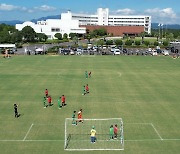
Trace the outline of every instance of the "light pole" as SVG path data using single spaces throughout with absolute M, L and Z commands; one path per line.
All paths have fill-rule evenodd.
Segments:
M 162 40 L 163 38 L 163 24 L 161 24 L 162 30 Z
M 161 24 L 160 23 L 158 24 L 159 30 L 159 37 L 157 38 L 160 38 L 160 28 Z

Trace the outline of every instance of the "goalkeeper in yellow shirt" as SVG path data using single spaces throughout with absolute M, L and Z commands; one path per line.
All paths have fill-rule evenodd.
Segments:
M 91 133 L 91 143 L 95 143 L 96 141 L 96 133 L 95 126 L 92 126 Z

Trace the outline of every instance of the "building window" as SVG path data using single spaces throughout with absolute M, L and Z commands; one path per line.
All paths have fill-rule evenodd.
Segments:
M 51 32 L 60 32 L 60 28 L 51 28 Z

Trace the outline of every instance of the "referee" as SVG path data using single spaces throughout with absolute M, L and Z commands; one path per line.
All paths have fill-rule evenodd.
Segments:
M 18 105 L 16 104 L 14 104 L 14 108 L 15 118 L 18 118 L 19 117 L 18 110 Z

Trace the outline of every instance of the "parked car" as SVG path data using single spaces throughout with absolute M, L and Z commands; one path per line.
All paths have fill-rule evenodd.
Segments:
M 114 55 L 120 55 L 120 49 L 114 49 Z
M 12 49 L 8 49 L 8 54 L 14 54 L 18 51 L 17 50 L 16 48 L 10 48 Z M 0 52 L 1 54 L 5 54 L 5 49 L 1 49 Z
M 162 53 L 163 55 L 168 56 L 169 56 L 169 51 L 167 50 L 163 50 Z
M 123 54 L 127 54 L 127 49 L 124 48 L 123 50 Z
M 82 55 L 83 51 L 81 48 L 77 48 L 76 55 Z
M 61 52 L 63 55 L 69 55 L 70 54 L 70 50 L 68 49 L 62 49 Z
M 44 48 L 36 48 L 35 51 L 35 55 L 38 54 L 45 54 L 45 53 L 43 49 Z
M 72 49 L 70 52 L 70 55 L 75 55 L 75 53 Z
M 162 50 L 160 49 L 158 49 L 156 50 L 158 54 L 161 54 L 162 52 Z
M 157 56 L 157 50 L 152 49 L 149 53 L 149 54 L 153 56 Z

